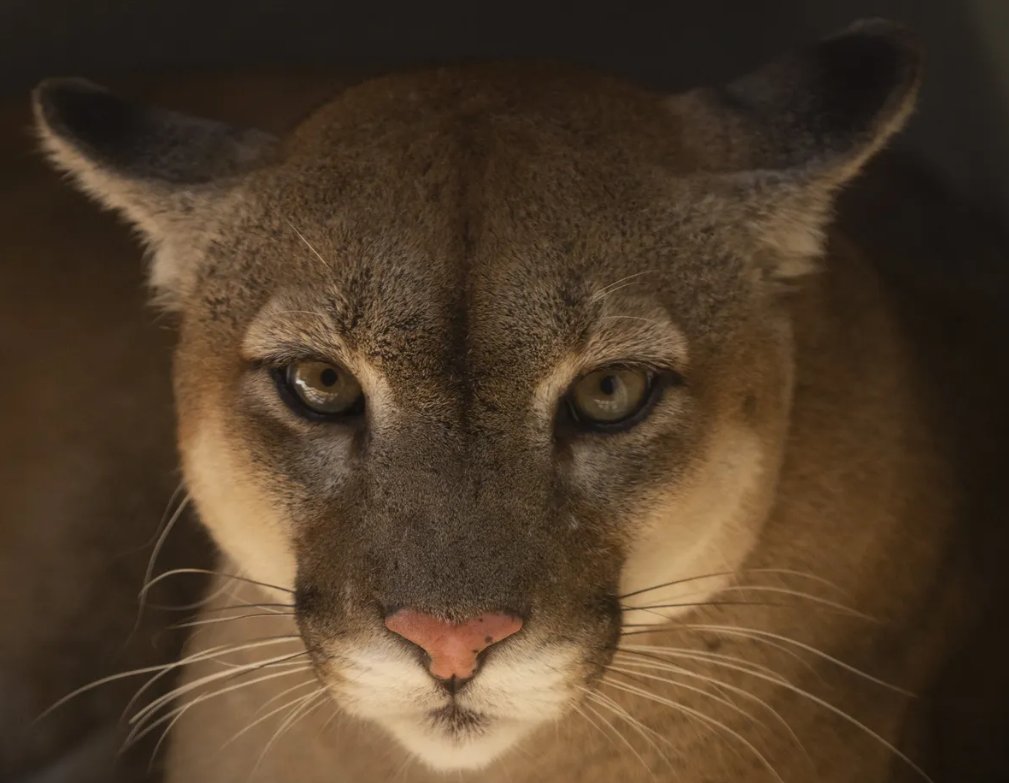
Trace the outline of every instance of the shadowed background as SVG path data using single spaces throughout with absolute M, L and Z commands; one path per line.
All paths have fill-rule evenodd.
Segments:
M 677 89 L 732 77 L 791 45 L 821 36 L 864 16 L 883 16 L 903 20 L 923 38 L 929 53 L 927 76 L 918 113 L 904 137 L 931 160 L 961 193 L 1009 218 L 1009 59 L 1009 3 L 1001 0 L 673 0 L 663 2 L 499 3 L 466 1 L 361 3 L 294 0 L 6 0 L 0 4 L 0 93 L 21 94 L 43 76 L 81 74 L 97 79 L 188 70 L 220 70 L 246 66 L 342 66 L 360 72 L 402 65 L 470 58 L 548 58 L 575 61 L 634 78 L 660 88 Z

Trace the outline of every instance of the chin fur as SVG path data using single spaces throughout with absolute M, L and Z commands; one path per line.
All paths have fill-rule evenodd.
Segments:
M 427 716 L 423 719 L 397 719 L 384 722 L 385 726 L 402 745 L 428 767 L 436 771 L 474 770 L 486 767 L 519 741 L 532 727 L 525 723 L 499 719 L 488 719 L 474 714 L 443 710 Z

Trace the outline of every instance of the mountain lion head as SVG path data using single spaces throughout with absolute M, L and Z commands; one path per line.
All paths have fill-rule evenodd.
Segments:
M 718 589 L 755 546 L 772 500 L 788 425 L 793 369 L 789 294 L 815 266 L 833 195 L 904 121 L 916 88 L 918 57 L 902 33 L 885 23 L 864 23 L 725 86 L 668 97 L 585 72 L 537 65 L 477 65 L 382 78 L 345 91 L 282 139 L 123 100 L 85 81 L 52 79 L 36 91 L 37 122 L 49 155 L 89 192 L 133 222 L 151 246 L 151 287 L 180 323 L 175 368 L 179 442 L 188 489 L 231 567 L 281 597 L 293 590 L 299 629 L 321 680 L 346 712 L 375 721 L 431 766 L 446 769 L 485 765 L 531 730 L 571 710 L 601 675 L 624 625 L 686 610 Z M 648 588 L 648 611 L 634 611 L 636 593 Z

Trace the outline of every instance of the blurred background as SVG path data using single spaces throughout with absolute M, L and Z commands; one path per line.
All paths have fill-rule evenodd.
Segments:
M 82 697 L 38 726 L 28 727 L 30 719 L 77 686 L 103 675 L 173 659 L 183 637 L 165 632 L 165 615 L 147 614 L 136 630 L 137 591 L 144 580 L 154 542 L 178 507 L 169 371 L 171 331 L 146 304 L 141 250 L 121 224 L 65 185 L 40 159 L 30 129 L 29 90 L 44 76 L 82 76 L 183 110 L 280 131 L 349 80 L 395 68 L 473 59 L 542 58 L 580 63 L 669 91 L 731 79 L 788 48 L 836 31 L 859 17 L 882 16 L 902 21 L 921 37 L 929 56 L 918 110 L 896 145 L 913 154 L 952 195 L 946 209 L 970 213 L 982 250 L 962 247 L 964 235 L 940 224 L 924 226 L 932 243 L 958 243 L 955 251 L 937 255 L 959 265 L 941 272 L 1006 299 L 1005 229 L 1009 224 L 1009 0 L 667 0 L 663 2 L 343 2 L 328 0 L 0 0 L 0 367 L 14 382 L 0 384 L 0 738 L 0 782 L 109 781 L 87 776 L 93 760 L 114 754 L 121 737 L 111 728 L 138 683 L 120 683 Z M 210 548 L 182 511 L 175 530 L 158 553 L 157 570 L 207 565 Z M 183 606 L 200 594 L 199 578 L 166 581 L 156 602 Z M 146 780 L 149 753 L 134 767 L 124 759 L 117 780 Z M 873 218 L 924 222 L 911 205 Z M 991 336 L 995 362 L 1003 361 L 1005 343 Z

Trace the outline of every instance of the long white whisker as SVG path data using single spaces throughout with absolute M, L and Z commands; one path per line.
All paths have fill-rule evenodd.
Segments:
M 242 672 L 276 663 L 282 663 L 304 654 L 300 652 L 293 655 L 285 655 L 245 664 L 223 671 L 216 672 L 198 678 L 154 699 L 130 718 L 129 723 L 132 724 L 140 720 L 151 711 L 156 710 L 159 706 L 195 689 L 202 685 L 222 678 L 234 676 Z M 266 640 L 248 645 L 241 649 L 248 649 L 294 641 L 297 637 L 289 639 Z
M 192 574 L 211 575 L 231 580 L 235 580 L 283 592 L 293 595 L 295 591 L 292 589 L 263 582 L 238 575 L 225 573 L 203 568 L 178 568 L 162 573 L 152 580 L 148 580 L 138 596 L 143 599 L 152 587 L 161 581 L 175 575 Z
M 631 742 L 619 731 L 619 729 L 608 720 L 605 715 L 598 711 L 590 704 L 586 702 L 582 706 L 593 713 L 597 718 L 608 726 L 622 743 L 627 747 L 642 766 L 654 779 L 655 773 Z
M 285 732 L 299 720 L 326 702 L 324 698 L 326 691 L 325 687 L 320 687 L 320 689 L 306 697 L 304 701 L 294 708 L 291 713 L 283 722 L 264 747 L 249 775 L 250 780 L 255 775 L 269 751 Z
M 288 616 L 284 613 L 279 613 L 275 611 L 269 611 L 265 612 L 251 613 L 215 618 L 209 618 L 173 624 L 169 628 L 173 630 L 178 630 L 189 628 L 245 619 L 268 617 L 275 619 L 279 616 Z M 289 616 L 293 616 L 292 612 Z
M 631 283 L 628 282 L 643 275 L 654 273 L 653 270 L 644 270 L 624 277 L 605 286 L 601 289 L 597 291 L 591 296 L 589 302 L 594 303 L 605 298 Z
M 612 664 L 607 668 L 612 671 L 635 677 L 666 683 L 700 695 L 718 703 L 766 729 L 766 724 L 751 713 L 724 697 L 710 692 L 694 685 L 644 672 L 636 671 L 632 663 L 625 660 L 622 666 Z M 678 673 L 701 681 L 718 685 L 724 684 L 712 678 L 703 676 L 682 668 Z
M 289 219 L 285 219 L 290 227 L 301 241 L 311 252 L 328 270 L 332 271 L 332 266 L 316 249 Z
M 601 728 L 598 723 L 594 720 L 583 710 L 579 704 L 573 703 L 571 706 L 587 723 L 601 733 L 612 746 L 617 747 L 616 743 L 611 735 Z
M 258 642 L 280 640 L 292 640 L 299 637 L 293 634 L 289 637 L 272 637 L 257 640 L 253 643 L 238 645 L 218 645 L 192 654 L 172 663 L 156 667 L 159 671 L 137 690 L 126 705 L 122 713 L 123 717 L 130 711 L 139 698 L 164 676 L 176 669 L 196 663 L 206 661 L 212 661 L 223 664 L 225 662 L 216 660 L 218 655 L 228 655 L 259 646 Z M 133 675 L 143 673 L 150 673 L 150 670 L 137 670 L 126 674 Z M 115 677 L 120 678 L 122 674 Z
M 783 681 L 789 681 L 786 677 L 770 667 L 739 657 L 703 650 L 698 650 L 682 647 L 674 647 L 643 645 L 622 645 L 617 648 L 618 653 L 623 652 L 633 653 L 641 657 L 649 657 L 646 653 L 657 651 L 670 654 L 677 653 L 686 653 L 706 660 L 717 661 L 728 661 L 751 667 Z
M 680 647 L 671 647 L 663 645 L 647 645 L 621 644 L 620 649 L 639 652 L 653 652 L 658 655 L 666 652 L 687 653 L 715 660 L 724 660 L 751 667 L 786 681 L 790 681 L 784 675 L 770 667 L 738 657 L 702 650 Z M 781 652 L 794 660 L 813 675 L 822 681 L 822 678 L 813 666 L 796 652 L 772 641 L 763 639 L 759 637 L 752 637 L 753 640 L 766 645 Z M 677 625 L 667 625 L 666 630 L 672 630 L 677 629 Z
M 270 705 L 296 690 L 312 684 L 319 684 L 318 678 L 314 675 L 301 682 L 273 696 L 262 704 L 253 712 L 253 716 L 269 707 Z
M 729 585 L 719 589 L 717 593 L 736 592 L 758 592 L 780 594 L 801 598 L 810 602 L 834 609 L 842 613 L 872 622 L 879 622 L 877 618 L 835 601 L 823 598 L 807 592 L 781 587 L 757 585 Z M 676 603 L 644 606 L 622 606 L 626 610 L 639 610 L 668 608 L 680 605 Z M 677 596 L 677 600 L 690 597 L 691 593 L 687 593 L 682 596 Z M 795 608 L 802 608 L 802 604 L 795 604 Z M 792 604 L 784 604 L 785 607 Z
M 258 725 L 264 722 L 274 715 L 302 702 L 307 699 L 318 696 L 320 692 L 317 688 L 311 693 L 301 695 L 265 713 L 234 734 L 222 744 L 220 750 L 222 750 L 237 740 Z M 313 684 L 318 685 L 318 679 L 314 678 L 298 684 L 292 688 L 285 689 L 279 696 L 288 695 L 294 690 Z M 266 704 L 277 700 L 277 695 L 269 701 L 260 706 L 259 710 L 265 709 Z
M 104 685 L 123 679 L 156 672 L 161 673 L 175 669 L 203 659 L 214 654 L 226 654 L 243 650 L 244 646 L 220 645 L 169 663 L 140 668 L 118 673 L 101 678 L 78 688 L 64 696 L 41 713 L 32 723 L 37 723 L 62 706 L 78 696 Z
M 874 739 L 900 759 L 925 780 L 931 782 L 931 778 L 911 759 L 894 745 L 872 729 L 829 702 L 808 691 L 794 685 L 752 670 L 726 663 L 721 665 L 747 674 L 751 676 L 771 683 L 797 694 L 822 707 L 860 730 L 867 735 Z
M 136 625 L 139 625 L 146 603 L 148 587 L 151 581 L 158 557 L 167 538 L 191 501 L 191 497 L 187 492 L 178 507 L 168 520 L 154 545 L 145 570 L 143 585 L 138 597 L 138 608 Z
M 636 668 L 644 668 L 673 673 L 704 681 L 718 688 L 723 689 L 755 703 L 771 714 L 777 722 L 782 725 L 795 743 L 809 759 L 809 754 L 798 736 L 784 717 L 767 701 L 739 687 L 721 681 L 716 678 L 706 676 L 682 667 L 660 662 L 649 662 L 634 658 L 629 660 L 627 656 L 621 656 L 621 666 Z M 713 695 L 701 689 L 696 689 L 705 696 L 711 697 Z M 672 682 L 678 687 L 688 687 L 683 682 Z M 736 706 L 729 702 L 729 707 L 736 708 Z M 640 674 L 645 676 L 651 679 L 649 675 Z M 661 681 L 663 678 L 655 678 Z M 743 713 L 751 717 L 749 713 Z
M 156 609 L 167 611 L 184 611 L 203 608 L 217 600 L 223 594 L 230 591 L 234 585 L 226 582 L 220 586 L 206 594 L 204 597 L 196 601 L 186 604 L 175 605 L 157 604 L 146 602 L 145 606 Z
M 828 586 L 840 593 L 844 592 L 837 584 L 817 575 L 791 569 L 769 568 L 754 568 L 750 569 L 729 570 L 707 573 L 690 577 L 681 578 L 640 589 L 618 596 L 622 600 L 664 588 L 695 581 L 736 576 L 743 574 L 769 574 L 801 578 Z
M 770 639 L 794 646 L 835 665 L 870 682 L 907 697 L 916 698 L 914 693 L 876 677 L 853 666 L 812 646 L 786 636 L 759 629 L 702 624 L 696 625 L 687 624 L 682 627 L 711 631 L 753 639 L 755 637 L 763 639 Z
M 266 681 L 308 670 L 308 666 L 304 665 L 297 669 L 290 669 L 279 672 L 274 672 L 249 680 L 244 680 L 208 693 L 200 693 L 184 704 L 170 710 L 160 717 L 149 722 L 142 720 L 136 722 L 124 742 L 125 749 L 140 741 L 144 737 L 166 722 L 170 722 L 168 729 L 179 719 L 194 706 L 210 699 L 247 687 Z M 147 715 L 154 715 L 153 711 Z
M 654 736 L 671 748 L 672 743 L 667 739 L 634 717 L 615 700 L 604 694 L 583 688 L 586 693 L 586 698 L 598 704 L 602 708 L 608 709 L 631 726 L 667 765 L 672 767 L 672 763 L 653 738 Z
M 604 678 L 601 682 L 615 688 L 634 694 L 679 711 L 711 726 L 717 727 L 734 738 L 751 751 L 760 762 L 774 777 L 780 783 L 785 783 L 775 768 L 758 748 L 741 734 L 725 724 L 700 711 L 674 701 L 664 698 L 633 685 Z

